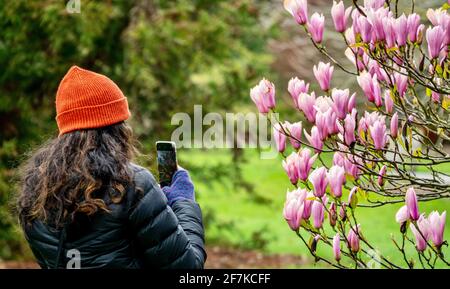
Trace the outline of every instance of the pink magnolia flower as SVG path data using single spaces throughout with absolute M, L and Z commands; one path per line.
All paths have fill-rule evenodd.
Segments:
M 389 78 L 384 70 L 382 69 L 377 61 L 372 59 L 368 59 L 368 65 L 367 63 L 368 69 L 368 71 L 371 75 L 372 76 L 376 74 L 377 75 L 377 79 L 381 81 L 385 81 L 389 79 Z
M 354 226 L 350 229 L 348 234 L 347 236 L 348 246 L 351 250 L 351 251 L 356 253 L 357 252 L 360 250 L 360 237 L 359 239 L 360 233 L 360 224 L 359 224 L 355 226 Z
M 450 44 L 450 37 L 449 33 L 450 27 L 450 17 L 447 12 L 447 11 L 441 8 L 435 10 L 431 9 L 430 8 L 427 12 L 427 16 L 432 24 L 435 26 L 440 26 L 444 32 L 444 37 L 442 40 L 444 46 Z
M 341 33 L 345 31 L 346 29 L 347 24 L 347 20 L 350 15 L 352 8 L 353 7 L 348 7 L 346 10 L 343 3 L 341 0 L 338 4 L 334 1 L 333 0 L 333 5 L 331 11 L 331 13 L 336 31 Z
M 408 14 L 407 23 L 408 36 L 409 40 L 413 43 L 416 42 L 417 38 L 418 29 L 420 25 L 420 17 L 418 14 L 414 13 L 413 13 L 409 15 Z
M 319 110 L 316 114 L 315 124 L 319 132 L 320 138 L 321 140 L 325 140 L 328 136 L 328 131 L 327 114 L 320 111 Z
M 286 199 L 283 211 L 283 215 L 289 226 L 292 230 L 296 231 L 299 229 L 302 218 L 304 206 L 304 201 L 306 197 L 307 192 L 303 189 L 298 189 L 291 192 L 287 192 Z
M 290 137 L 289 137 L 292 147 L 296 149 L 300 148 L 301 145 L 300 140 L 301 142 L 302 130 L 302 121 L 294 123 L 291 124 L 287 122 L 286 123 L 288 124 L 287 128 L 290 134 Z
M 394 103 L 390 94 L 390 90 L 386 90 L 384 94 L 385 103 L 386 113 L 391 114 L 393 110 Z
M 424 24 L 420 24 L 417 31 L 416 42 L 416 43 L 420 45 L 423 41 L 423 37 L 425 28 L 425 25 Z
M 425 218 L 423 214 L 418 218 L 417 223 L 417 225 L 419 229 L 418 231 L 413 223 L 410 224 L 410 228 L 415 238 L 416 248 L 418 251 L 423 252 L 427 247 L 427 240 L 430 236 L 429 221 Z
M 340 152 L 338 151 L 334 153 L 333 158 L 333 165 L 335 166 L 339 166 L 344 167 L 344 162 L 345 156 Z
M 355 133 L 356 123 L 356 116 L 357 112 L 354 108 L 351 113 L 352 114 L 347 114 L 344 120 L 344 126 L 341 125 L 339 121 L 335 121 L 346 145 L 349 146 L 356 141 Z
M 438 103 L 440 102 L 440 97 L 439 93 L 438 93 L 434 91 L 432 91 L 431 94 L 431 100 L 432 98 L 433 102 Z
M 398 93 L 399 93 L 400 97 L 402 97 L 404 96 L 407 89 L 408 83 L 408 76 L 400 73 L 395 72 L 393 76 L 393 81 L 396 85 Z
M 395 218 L 397 223 L 402 224 L 408 220 L 409 220 L 409 213 L 408 209 L 406 205 L 403 205 L 397 212 Z
M 298 24 L 303 25 L 307 23 L 308 17 L 308 5 L 307 0 L 285 0 L 284 3 L 284 7 L 295 19 Z
M 286 201 L 288 201 L 292 199 L 299 199 L 303 202 L 306 197 L 307 192 L 306 189 L 303 189 L 299 188 L 292 191 L 287 191 L 286 194 Z
M 387 169 L 386 165 L 383 165 L 379 172 L 378 179 L 378 184 L 379 186 L 383 186 L 384 184 L 384 176 L 386 175 L 386 171 Z
M 250 94 L 251 98 L 256 105 L 260 113 L 267 113 L 270 109 L 275 107 L 275 88 L 274 84 L 269 81 L 263 78 L 258 84 L 250 90 Z
M 317 154 L 311 157 L 311 152 L 308 148 L 304 148 L 298 153 L 297 164 L 298 174 L 298 178 L 303 181 L 307 181 L 309 173 L 317 157 Z
M 259 86 L 256 86 L 250 90 L 250 96 L 252 100 L 255 104 L 260 113 L 268 113 L 269 109 L 266 107 L 262 98 L 262 94 L 259 91 Z
M 357 111 L 358 110 L 354 109 L 351 112 L 351 114 L 347 114 L 344 121 L 344 138 L 347 145 L 350 145 L 357 140 L 355 138 L 356 118 Z
M 385 122 L 385 116 L 380 115 L 379 113 L 375 111 L 371 113 L 369 113 L 366 111 L 365 110 L 364 116 L 360 119 L 359 124 L 358 130 L 368 131 L 369 127 L 373 125 L 376 121 Z
M 445 24 L 448 20 L 449 22 L 448 18 L 447 11 L 440 8 L 434 10 L 430 8 L 429 10 L 428 8 L 426 15 L 427 17 L 434 26 L 438 26 L 441 25 L 445 26 Z
M 405 202 L 409 212 L 411 220 L 418 220 L 420 215 L 418 207 L 418 203 L 417 198 L 415 191 L 413 187 L 411 187 L 407 190 L 405 198 Z
M 336 122 L 337 118 L 336 113 L 332 110 L 331 106 L 327 111 L 323 112 L 316 106 L 317 113 L 316 114 L 315 124 L 318 129 L 320 136 L 321 140 L 325 140 L 328 136 L 334 134 L 338 132 L 338 127 L 337 129 Z
M 385 14 L 386 14 L 384 9 L 379 9 L 375 10 L 371 9 L 366 12 L 367 18 L 372 27 L 373 31 L 372 36 L 372 41 L 375 42 L 380 40 L 384 40 L 385 36 L 383 26 L 383 22 L 386 16 Z
M 352 26 L 345 31 L 344 35 L 347 40 L 347 41 L 350 45 L 350 46 L 355 44 L 356 42 L 355 38 L 355 34 Z M 352 47 L 351 48 L 347 48 L 349 49 L 353 52 L 357 50 L 356 49 Z
M 298 155 L 296 152 L 292 152 L 286 159 L 282 161 L 282 165 L 288 176 L 291 183 L 295 185 L 298 181 L 298 172 L 297 163 Z
M 328 180 L 330 187 L 331 192 L 333 196 L 338 198 L 342 196 L 342 188 L 345 182 L 346 182 L 345 171 L 343 167 L 339 166 L 333 166 L 329 169 L 328 176 Z
M 305 81 L 303 80 L 299 80 L 296 76 L 295 78 L 291 78 L 288 84 L 288 91 L 290 94 L 294 102 L 296 107 L 299 108 L 298 101 L 299 98 L 301 93 L 307 93 L 309 89 L 309 84 L 305 83 Z
M 328 91 L 330 88 L 330 84 L 333 72 L 334 71 L 334 67 L 329 63 L 326 64 L 322 62 L 319 62 L 318 66 L 314 65 L 313 67 L 313 71 L 314 75 L 323 91 Z
M 314 91 L 310 94 L 304 93 L 300 93 L 300 94 L 297 101 L 298 107 L 301 111 L 302 110 L 305 116 L 308 120 L 309 122 L 314 123 L 315 121 L 316 111 L 315 107 L 316 97 Z
M 339 233 L 335 233 L 337 234 L 333 237 L 333 254 L 336 261 L 340 261 L 341 257 L 340 239 Z
M 348 109 L 349 107 L 349 90 L 347 89 L 343 90 L 337 89 L 333 89 L 332 92 L 331 96 L 333 100 L 333 109 L 339 119 L 344 119 L 346 115 L 349 111 Z
M 347 112 L 349 112 L 354 111 L 352 110 L 356 108 L 356 93 L 353 93 L 350 98 L 348 104 Z
M 315 196 L 318 197 L 322 197 L 325 193 L 328 181 L 327 176 L 327 171 L 325 167 L 319 167 L 314 170 L 309 176 L 309 180 L 312 184 L 314 189 L 313 191 Z
M 352 21 L 352 27 L 351 27 L 354 32 L 355 35 L 361 32 L 361 28 L 359 22 L 359 18 L 361 15 L 357 9 L 356 9 L 351 13 Z
M 438 57 L 442 49 L 444 49 L 445 45 L 446 44 L 442 41 L 445 39 L 445 31 L 440 27 L 442 26 L 436 26 L 433 28 L 428 28 L 426 32 L 426 37 L 428 45 L 428 47 L 429 57 L 433 59 Z
M 396 41 L 398 46 L 400 47 L 405 45 L 408 34 L 407 17 L 403 13 L 400 17 L 395 20 L 395 27 L 394 25 L 396 36 Z
M 392 137 L 395 138 L 397 137 L 398 133 L 398 114 L 397 112 L 392 116 L 390 126 L 390 132 Z
M 311 16 L 310 20 L 307 24 L 308 30 L 309 31 L 314 42 L 319 43 L 321 43 L 323 39 L 324 25 L 325 19 L 323 14 L 320 14 L 316 12 Z
M 284 152 L 284 151 L 286 147 L 286 142 L 285 127 L 280 124 L 281 123 L 276 123 L 273 128 L 273 135 L 277 149 L 280 152 Z
M 313 126 L 311 130 L 311 135 L 309 135 L 304 129 L 304 132 L 305 136 L 310 144 L 315 150 L 315 152 L 320 153 L 322 150 L 323 146 L 323 142 L 320 135 L 318 128 L 315 126 Z
M 377 120 L 373 125 L 369 127 L 370 133 L 371 136 L 374 144 L 375 149 L 379 150 L 384 148 L 387 142 L 386 124 L 384 122 Z
M 344 168 L 347 174 L 348 174 L 354 177 L 353 178 L 357 179 L 359 176 L 359 170 L 358 165 L 360 162 L 359 158 L 349 155 L 348 157 L 344 159 Z
M 372 37 L 373 29 L 371 24 L 367 18 L 361 15 L 358 19 L 358 21 L 361 37 L 364 43 L 370 43 L 372 39 Z
M 324 218 L 324 207 L 322 203 L 316 200 L 314 200 L 312 204 L 311 215 L 313 219 L 313 226 L 316 228 L 321 228 L 323 224 Z
M 380 86 L 378 82 L 377 76 L 375 73 L 372 77 L 368 72 L 362 72 L 357 78 L 358 83 L 369 101 L 374 102 L 377 106 L 381 106 L 382 104 L 381 94 L 381 90 Z
M 396 44 L 396 31 L 395 26 L 396 28 L 395 20 L 391 18 L 386 18 L 384 22 L 383 20 L 383 26 L 385 37 L 386 44 L 387 48 L 391 48 L 395 46 Z
M 304 208 L 302 218 L 305 220 L 309 219 L 311 215 L 311 211 L 313 202 L 315 198 L 314 194 L 310 191 L 311 192 L 308 192 L 306 197 L 304 201 Z
M 333 107 L 333 100 L 329 97 L 324 96 L 320 96 L 316 98 L 315 105 L 316 111 L 319 111 L 324 113 L 328 111 L 329 109 Z
M 428 218 L 429 226 L 429 230 L 430 236 L 429 236 L 433 243 L 436 247 L 440 248 L 444 241 L 444 233 L 446 218 L 446 211 L 444 211 L 441 215 L 436 211 L 432 211 L 434 212 L 431 212 Z
M 383 7 L 385 3 L 385 1 L 383 0 L 364 0 L 364 7 L 368 9 L 371 8 L 375 10 L 379 10 L 378 9 Z
M 328 129 L 328 135 L 333 135 L 339 132 L 338 126 L 336 124 L 337 119 L 338 119 L 336 114 L 332 108 L 329 108 L 327 112 L 325 114 L 326 121 Z

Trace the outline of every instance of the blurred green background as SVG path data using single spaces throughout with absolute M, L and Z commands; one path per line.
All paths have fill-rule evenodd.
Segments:
M 57 136 L 54 105 L 56 91 L 60 80 L 71 65 L 78 65 L 107 75 L 119 85 L 129 100 L 132 117 L 130 122 L 142 145 L 141 150 L 145 155 L 140 160 L 154 172 L 154 141 L 169 138 L 175 127 L 170 125 L 172 114 L 179 112 L 193 113 L 193 106 L 201 103 L 204 112 L 243 112 L 256 111 L 249 98 L 249 90 L 263 75 L 277 84 L 279 110 L 291 121 L 301 119 L 301 115 L 293 114 L 289 97 L 284 88 L 289 77 L 296 76 L 310 81 L 312 77 L 312 65 L 321 58 L 277 0 L 188 0 L 166 1 L 161 0 L 103 1 L 81 0 L 80 13 L 67 13 L 66 1 L 36 0 L 0 1 L 0 260 L 32 260 L 32 256 L 17 225 L 16 217 L 10 212 L 17 189 L 17 169 L 30 152 L 46 139 Z M 255 149 L 225 149 L 217 150 L 181 149 L 179 153 L 182 165 L 191 171 L 197 190 L 197 198 L 204 211 L 208 247 L 212 252 L 209 267 L 238 266 L 236 259 L 244 252 L 255 252 L 248 258 L 257 258 L 252 267 L 294 267 L 313 266 L 313 262 L 300 240 L 289 229 L 282 217 L 282 209 L 289 182 L 281 167 L 280 159 L 262 160 Z M 390 233 L 400 238 L 394 215 L 399 206 L 392 206 L 379 209 L 358 211 L 364 234 L 375 243 L 382 253 L 400 260 L 400 256 L 393 249 Z M 314 10 L 322 11 L 327 19 L 327 28 L 332 30 L 330 14 L 331 0 L 310 0 L 310 14 Z M 325 43 L 342 58 L 343 47 L 338 34 L 326 32 Z M 441 211 L 450 207 L 448 199 L 420 205 L 425 213 L 437 208 Z M 337 71 L 333 83 L 342 88 L 355 86 L 354 80 Z M 281 254 L 278 259 L 266 261 L 261 255 Z M 226 256 L 232 259 L 228 264 L 218 259 Z M 423 6 L 436 5 L 440 1 L 430 1 Z M 329 255 L 328 248 L 318 248 Z M 219 248 L 229 248 L 222 255 Z M 450 238 L 448 229 L 445 237 Z

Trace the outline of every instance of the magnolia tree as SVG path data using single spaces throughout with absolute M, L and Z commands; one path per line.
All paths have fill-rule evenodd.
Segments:
M 335 29 L 347 46 L 345 54 L 351 63 L 351 69 L 336 60 L 322 43 L 325 17 L 317 12 L 309 16 L 307 0 L 286 0 L 283 5 L 311 40 L 314 46 L 328 59 L 329 63 L 320 62 L 312 68 L 321 91 L 310 91 L 310 85 L 296 77 L 289 81 L 287 89 L 292 97 L 293 105 L 313 127 L 307 132 L 301 122 L 291 123 L 280 120 L 275 111 L 275 86 L 265 78 L 249 92 L 260 113 L 269 114 L 273 124 L 273 133 L 277 148 L 284 158 L 282 165 L 294 188 L 287 193 L 283 214 L 289 226 L 301 239 L 315 258 L 338 268 L 368 267 L 373 261 L 383 268 L 434 268 L 438 262 L 450 265 L 443 253 L 446 212 L 434 211 L 427 215 L 420 212 L 418 202 L 450 197 L 449 175 L 438 171 L 439 164 L 450 163 L 450 156 L 444 151 L 443 144 L 450 139 L 449 107 L 450 101 L 449 74 L 450 15 L 446 12 L 450 5 L 446 3 L 439 9 L 429 9 L 424 20 L 414 12 L 414 0 L 407 14 L 398 12 L 397 1 L 374 0 L 354 1 L 352 7 L 345 8 L 343 2 L 333 3 L 331 14 Z M 369 207 L 374 208 L 395 203 L 405 203 L 391 220 L 399 223 L 399 236 L 392 236 L 393 245 L 402 254 L 404 261 L 398 264 L 381 253 L 373 255 L 374 245 L 364 235 L 364 229 L 358 222 L 358 210 Z M 345 88 L 332 86 L 332 78 L 335 66 L 355 77 L 363 93 L 359 95 Z M 328 245 L 335 258 L 322 256 L 315 250 L 318 242 Z M 356 98 L 365 100 L 365 112 L 357 112 Z M 323 154 L 333 154 L 332 165 L 326 164 Z M 420 167 L 429 173 L 419 175 L 414 172 Z M 287 142 L 294 152 L 287 154 Z M 343 197 L 343 192 L 349 192 L 347 197 Z

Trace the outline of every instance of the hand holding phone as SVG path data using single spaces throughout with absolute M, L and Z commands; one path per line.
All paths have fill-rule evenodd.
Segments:
M 159 180 L 161 187 L 168 186 L 171 184 L 173 175 L 178 169 L 176 153 L 176 146 L 174 142 L 166 141 L 158 141 L 156 143 L 158 166 L 159 176 Z

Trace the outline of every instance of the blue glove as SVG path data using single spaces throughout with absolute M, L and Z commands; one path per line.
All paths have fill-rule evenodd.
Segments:
M 195 200 L 194 190 L 194 186 L 187 171 L 183 169 L 178 169 L 174 174 L 172 178 L 172 182 L 170 186 L 166 186 L 161 189 L 165 194 L 168 200 L 169 207 L 178 200 L 183 200 L 187 199 L 191 200 Z

